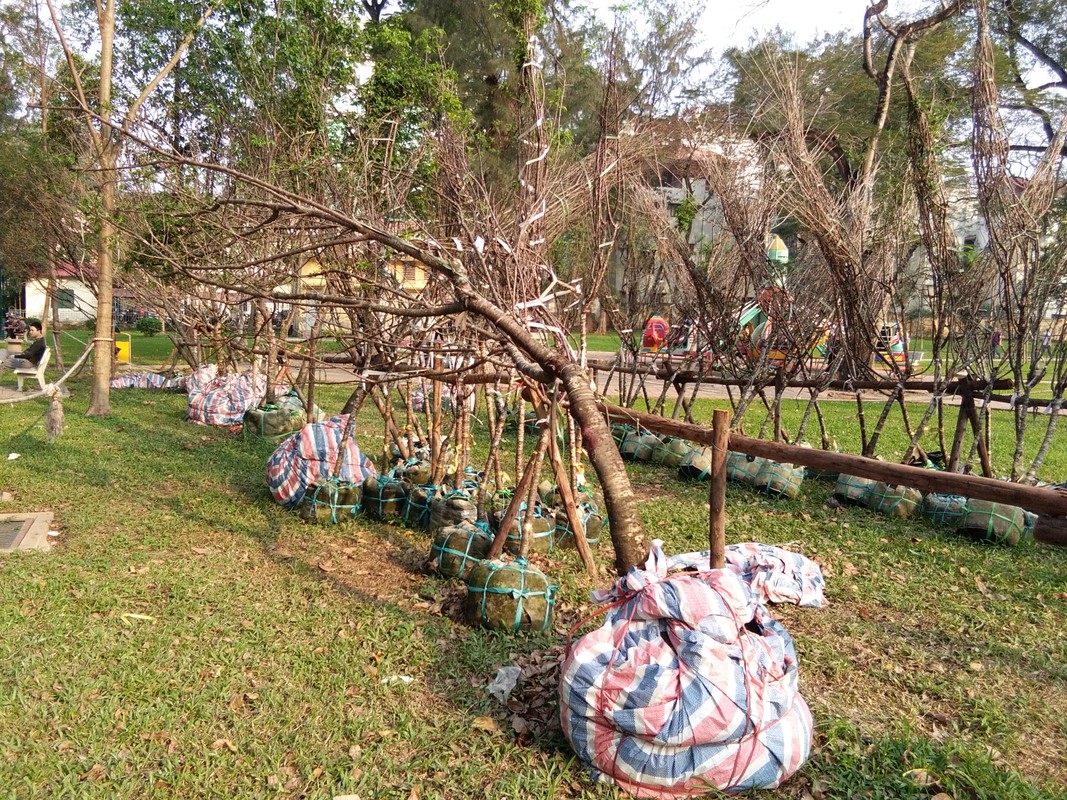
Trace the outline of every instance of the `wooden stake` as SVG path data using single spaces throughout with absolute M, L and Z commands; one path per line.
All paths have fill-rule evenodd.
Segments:
M 569 475 L 559 453 L 558 442 L 553 430 L 549 437 L 549 458 L 569 525 L 574 535 L 578 551 L 589 574 L 595 576 L 597 572 L 597 566 L 585 534 L 585 530 L 579 514 Z M 549 416 L 551 429 L 555 428 L 558 421 L 555 402 Z
M 507 537 L 508 530 L 517 517 L 524 496 L 529 490 L 531 481 L 535 481 L 534 465 L 543 454 L 548 442 L 543 429 L 536 451 L 527 462 L 526 469 L 522 470 L 509 505 L 501 522 L 495 538 L 486 558 L 491 559 L 499 557 L 503 550 Z
M 725 537 L 726 515 L 725 508 L 727 476 L 725 466 L 729 445 L 729 411 L 716 409 L 713 416 L 712 459 L 710 498 L 710 565 L 712 569 L 722 569 L 725 565 Z

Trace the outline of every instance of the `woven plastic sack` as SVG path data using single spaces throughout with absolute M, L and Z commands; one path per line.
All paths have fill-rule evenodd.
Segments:
M 495 629 L 516 632 L 520 630 L 543 631 L 549 628 L 553 616 L 557 586 L 550 583 L 545 575 L 521 558 L 511 563 L 496 561 L 482 561 L 472 567 L 467 574 L 467 593 L 464 603 L 465 618 L 471 623 Z
M 466 522 L 472 524 L 477 520 L 477 509 L 472 500 L 471 495 L 464 491 L 459 490 L 445 491 L 441 490 L 430 500 L 430 512 L 429 527 L 433 530 L 454 526 Z
M 764 459 L 753 481 L 755 487 L 773 496 L 791 499 L 796 498 L 799 494 L 805 473 L 805 469 L 801 466 L 777 462 L 769 459 Z
M 725 464 L 725 469 L 728 480 L 755 486 L 756 477 L 759 472 L 764 460 L 758 457 L 730 451 L 727 456 Z
M 322 483 L 309 485 L 300 506 L 301 517 L 308 522 L 336 524 L 356 517 L 361 510 L 362 483 L 343 482 L 330 478 Z
M 973 538 L 993 543 L 1014 546 L 1021 541 L 1026 531 L 1026 518 L 1022 508 L 1011 505 L 972 499 L 968 501 L 967 512 L 960 525 L 960 532 Z
M 179 376 L 170 376 L 158 373 L 141 372 L 139 373 L 126 373 L 111 380 L 109 386 L 113 389 L 131 388 L 140 389 L 175 390 L 185 390 L 185 379 Z
M 266 471 L 267 484 L 275 500 L 287 508 L 297 508 L 310 485 L 323 483 L 330 478 L 349 483 L 363 483 L 368 476 L 375 473 L 374 465 L 360 450 L 348 425 L 348 415 L 341 415 L 324 421 L 303 426 L 300 431 L 286 438 L 268 459 Z M 346 429 L 350 433 L 345 440 Z
M 678 474 L 680 479 L 700 481 L 710 480 L 710 475 L 712 467 L 712 447 L 707 447 L 700 449 L 693 448 L 681 461 Z
M 666 576 L 666 559 L 656 542 L 645 570 L 634 568 L 611 589 L 594 597 L 610 605 L 601 627 L 583 636 L 569 648 L 561 669 L 560 696 L 562 729 L 577 755 L 596 780 L 615 783 L 637 797 L 670 798 L 709 793 L 714 788 L 729 792 L 776 787 L 802 766 L 811 751 L 812 717 L 797 688 L 798 670 L 794 645 L 783 627 L 771 618 L 733 571 L 721 570 Z
M 905 519 L 914 515 L 922 501 L 922 493 L 914 488 L 897 485 L 892 485 L 882 482 L 875 482 L 871 486 L 864 499 L 864 504 L 877 512 Z
M 968 502 L 967 498 L 959 495 L 929 493 L 923 499 L 921 506 L 921 513 L 937 524 L 958 527 L 966 515 Z
M 724 555 L 725 566 L 735 572 L 761 602 L 781 604 L 787 603 L 810 608 L 821 608 L 826 606 L 824 574 L 818 564 L 802 555 L 779 547 L 753 542 L 727 544 Z M 702 572 L 710 571 L 710 551 L 704 550 L 668 557 L 667 564 L 668 572 L 683 570 Z
M 833 495 L 844 502 L 855 504 L 863 504 L 875 481 L 865 478 L 845 474 L 841 474 L 835 484 Z
M 492 544 L 492 539 L 485 531 L 467 523 L 443 528 L 437 531 L 430 553 L 431 559 L 431 568 L 438 574 L 448 577 L 462 578 L 470 569 L 487 555 Z
M 599 543 L 604 524 L 604 519 L 596 506 L 591 503 L 582 503 L 577 509 L 585 538 L 591 547 L 596 547 Z M 562 549 L 573 549 L 577 547 L 575 535 L 565 510 L 561 509 L 555 513 L 555 524 L 554 547 Z

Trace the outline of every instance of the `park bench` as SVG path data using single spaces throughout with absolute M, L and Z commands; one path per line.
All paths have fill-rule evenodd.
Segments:
M 46 368 L 50 359 L 51 352 L 50 348 L 45 348 L 39 363 L 35 366 L 31 366 L 16 368 L 12 370 L 16 377 L 19 392 L 23 390 L 23 383 L 26 378 L 35 378 L 43 391 L 45 386 L 44 377 Z

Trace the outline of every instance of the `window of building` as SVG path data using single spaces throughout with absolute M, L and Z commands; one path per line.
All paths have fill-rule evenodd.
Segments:
M 74 309 L 76 306 L 76 300 L 74 290 L 67 288 L 59 288 L 56 293 L 56 300 L 58 309 Z

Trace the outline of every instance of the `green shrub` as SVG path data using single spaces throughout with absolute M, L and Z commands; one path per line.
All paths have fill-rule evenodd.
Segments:
M 85 320 L 82 324 L 86 329 L 91 331 L 95 331 L 96 325 L 96 317 L 90 317 Z
M 135 326 L 136 330 L 148 337 L 154 336 L 162 331 L 162 323 L 158 318 L 145 316 L 138 320 Z

